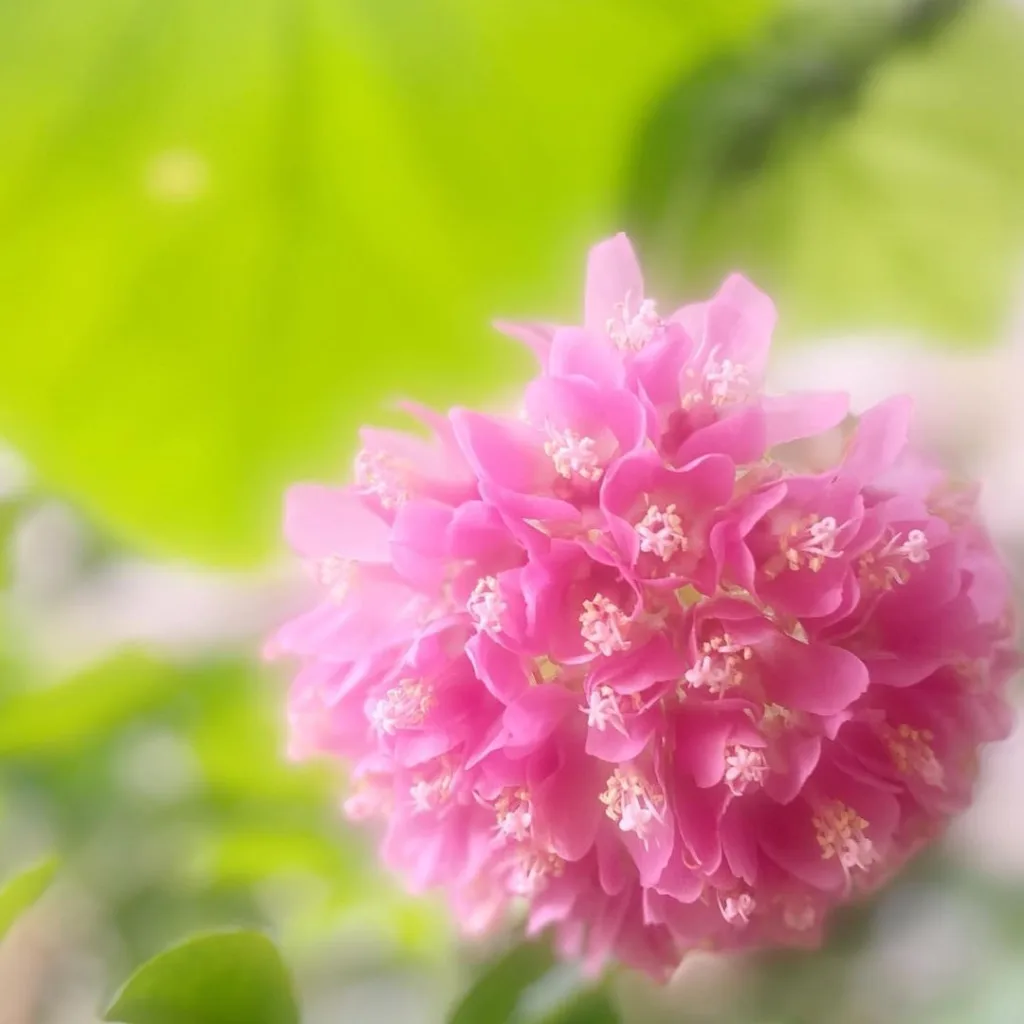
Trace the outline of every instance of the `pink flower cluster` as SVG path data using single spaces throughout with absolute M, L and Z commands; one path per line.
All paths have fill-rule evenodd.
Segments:
M 621 234 L 590 252 L 583 327 L 503 326 L 536 350 L 542 370 L 527 386 L 519 415 L 501 418 L 456 407 L 446 417 L 417 409 L 433 438 L 366 429 L 350 487 L 297 486 L 287 495 L 286 536 L 317 578 L 320 602 L 278 632 L 271 648 L 302 661 L 289 700 L 294 755 L 328 754 L 352 765 L 348 815 L 382 822 L 384 859 L 416 889 L 444 886 L 465 929 L 481 932 L 519 906 L 532 933 L 553 928 L 561 951 L 596 970 L 611 956 L 664 977 L 687 949 L 816 944 L 827 908 L 881 884 L 970 800 L 980 743 L 1003 737 L 1011 725 L 1004 687 L 1017 666 L 1008 578 L 974 512 L 974 494 L 906 450 L 910 402 L 888 400 L 853 421 L 839 392 L 765 396 L 762 381 L 775 318 L 773 303 L 742 277 L 730 277 L 711 300 L 662 316 L 646 294 L 631 246 Z M 824 434 L 835 442 L 832 465 L 820 465 L 824 443 L 801 440 Z

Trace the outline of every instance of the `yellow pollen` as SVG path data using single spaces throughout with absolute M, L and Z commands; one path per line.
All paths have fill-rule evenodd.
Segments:
M 560 667 L 548 657 L 542 656 L 534 660 L 535 670 L 531 677 L 531 685 L 537 685 L 550 682 L 558 678 L 560 671 Z

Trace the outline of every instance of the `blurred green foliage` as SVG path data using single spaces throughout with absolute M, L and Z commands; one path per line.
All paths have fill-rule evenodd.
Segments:
M 0 941 L 20 915 L 39 899 L 47 889 L 52 881 L 57 870 L 58 862 L 55 858 L 49 858 L 25 869 L 6 882 L 0 889 Z
M 220 563 L 254 559 L 271 546 L 282 486 L 300 473 L 339 475 L 359 422 L 378 416 L 382 402 L 400 394 L 445 403 L 484 398 L 527 366 L 523 354 L 489 336 L 487 321 L 498 313 L 570 311 L 585 245 L 616 226 L 615 200 L 640 114 L 674 75 L 747 34 L 771 8 L 771 0 L 734 0 L 729 5 L 619 0 L 386 0 L 234 0 L 214 5 L 193 0 L 41 0 L 0 6 L 0 149 L 5 154 L 0 177 L 0 336 L 5 339 L 5 368 L 0 380 L 0 431 L 17 443 L 45 479 L 146 547 Z
M 255 932 L 232 931 L 197 936 L 151 960 L 130 978 L 107 1011 L 105 1020 L 122 1024 L 272 1024 L 298 1024 L 299 1016 L 290 978 L 277 950 L 266 936 Z
M 712 64 L 695 80 L 685 74 L 653 114 L 636 153 L 630 205 L 664 282 L 685 281 L 691 295 L 700 296 L 738 265 L 769 289 L 781 308 L 780 333 L 807 338 L 851 328 L 909 331 L 947 342 L 985 343 L 1003 326 L 1024 236 L 1024 89 L 1021 85 L 1024 24 L 1007 5 L 943 0 L 931 3 L 887 4 L 878 19 L 863 16 L 868 5 L 826 4 L 812 17 L 786 19 L 767 44 Z
M 494 1024 L 506 1024 L 513 1019 L 524 991 L 545 976 L 551 969 L 553 962 L 552 953 L 546 942 L 535 942 L 514 946 L 485 966 L 457 1004 L 448 1019 L 448 1024 L 475 1024 L 480 1021 L 488 1021 Z

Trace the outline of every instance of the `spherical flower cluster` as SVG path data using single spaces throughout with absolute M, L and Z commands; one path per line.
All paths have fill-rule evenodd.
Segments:
M 319 604 L 278 631 L 271 648 L 301 661 L 289 704 L 294 755 L 327 754 L 351 766 L 350 818 L 379 820 L 385 861 L 417 889 L 444 886 L 465 929 L 482 932 L 519 907 L 532 933 L 552 928 L 560 950 L 594 970 L 613 957 L 663 977 L 691 947 L 725 949 L 769 944 L 814 945 L 829 907 L 880 885 L 969 801 L 981 743 L 1005 736 L 1011 722 L 1003 691 L 1017 665 L 1007 576 L 974 512 L 974 494 L 906 450 L 910 403 L 893 398 L 852 420 L 840 392 L 766 396 L 762 382 L 775 316 L 771 302 L 742 277 L 730 277 L 711 300 L 662 316 L 648 297 L 630 243 L 620 234 L 590 253 L 583 326 L 504 325 L 503 330 L 533 346 L 542 364 L 515 417 L 490 416 L 458 407 L 444 417 L 416 408 L 433 437 L 366 429 L 350 487 L 296 486 L 287 496 L 286 533 L 320 587 Z

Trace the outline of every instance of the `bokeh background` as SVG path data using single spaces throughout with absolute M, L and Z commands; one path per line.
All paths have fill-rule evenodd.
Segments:
M 279 497 L 289 480 L 345 476 L 360 422 L 392 423 L 398 396 L 439 404 L 496 402 L 529 371 L 527 357 L 488 327 L 493 317 L 558 319 L 576 314 L 586 246 L 617 229 L 631 232 L 664 304 L 705 294 L 728 270 L 742 269 L 776 297 L 781 315 L 776 382 L 850 386 L 860 405 L 898 389 L 918 397 L 921 440 L 985 482 L 986 507 L 1008 556 L 1024 569 L 1024 437 L 1019 404 L 1024 338 L 1024 18 L 1006 0 L 139 0 L 0 0 L 0 530 L 5 554 L 0 632 L 0 878 L 40 859 L 60 858 L 53 887 L 0 944 L 0 1020 L 5 1024 L 93 1024 L 106 997 L 137 963 L 197 928 L 250 923 L 273 931 L 297 977 L 308 1023 L 438 1024 L 492 951 L 459 945 L 439 901 L 410 899 L 374 866 L 370 839 L 347 831 L 336 810 L 339 781 L 328 766 L 290 767 L 282 757 L 283 673 L 260 663 L 261 637 L 297 599 L 297 579 L 278 538 Z M 977 807 L 883 897 L 840 916 L 821 954 L 689 962 L 666 993 L 626 976 L 613 983 L 623 1020 L 855 1024 L 1024 1021 L 1024 744 L 1018 736 L 990 754 Z

